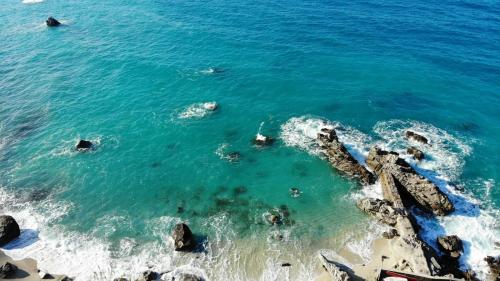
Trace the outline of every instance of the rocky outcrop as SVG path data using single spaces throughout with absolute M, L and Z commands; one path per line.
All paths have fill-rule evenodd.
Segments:
M 10 242 L 20 236 L 20 229 L 18 224 L 12 216 L 3 215 L 1 216 L 0 217 L 0 246 L 2 246 Z
M 195 241 L 194 236 L 189 228 L 186 224 L 182 223 L 180 223 L 175 226 L 172 233 L 172 237 L 174 241 L 174 246 L 176 251 L 190 251 L 194 249 L 196 245 Z
M 257 134 L 254 140 L 253 139 L 253 144 L 257 146 L 266 146 L 271 145 L 274 143 L 274 139 L 268 136 L 260 135 L 262 134 Z
M 89 141 L 85 140 L 81 140 L 77 143 L 76 148 L 78 150 L 83 151 L 91 149 L 93 147 L 93 143 Z
M 437 240 L 439 248 L 445 253 L 445 255 L 454 260 L 458 260 L 461 255 L 463 251 L 463 245 L 461 240 L 456 235 L 452 235 L 450 236 L 446 236 L 438 237 Z
M 413 158 L 419 161 L 423 160 L 425 158 L 424 153 L 420 150 L 414 147 L 410 147 L 408 148 L 407 149 L 407 153 L 413 156 Z
M 408 131 L 410 130 L 406 131 L 405 136 L 408 139 L 412 139 L 416 141 L 420 142 L 424 144 L 428 144 L 428 139 L 421 135 L 412 131 Z
M 486 261 L 489 267 L 492 274 L 496 275 L 500 275 L 500 256 L 496 257 L 491 256 L 487 256 L 484 260 Z
M 440 191 L 436 185 L 417 173 L 405 160 L 399 157 L 398 153 L 385 151 L 374 146 L 370 151 L 366 163 L 378 175 L 384 177 L 383 173 L 386 173 L 386 181 L 382 181 L 383 188 L 389 190 L 396 188 L 400 195 L 409 195 L 414 202 L 424 209 L 432 212 L 437 215 L 444 215 L 453 211 L 454 207 L 446 195 Z M 390 181 L 389 174 L 393 176 L 394 184 Z M 384 187 L 384 183 L 390 183 L 391 187 Z
M 331 260 L 321 253 L 318 253 L 318 256 L 322 264 L 322 265 L 325 269 L 330 275 L 333 281 L 349 281 L 353 280 L 347 272 L 347 268 L 339 263 L 332 260 Z
M 0 279 L 6 279 L 14 276 L 17 270 L 18 270 L 17 266 L 11 263 L 7 262 L 1 266 L 0 267 Z
M 358 200 L 357 204 L 358 208 L 359 208 L 368 214 L 376 218 L 383 223 L 391 226 L 395 226 L 397 222 L 397 217 L 403 214 L 401 210 L 393 208 L 392 204 L 388 200 L 384 200 L 371 198 L 363 198 L 365 199 Z
M 317 137 L 321 146 L 324 150 L 324 154 L 330 163 L 338 170 L 349 176 L 359 178 L 363 184 L 372 184 L 376 181 L 374 175 L 363 166 L 349 153 L 345 147 L 339 140 L 334 129 L 327 128 L 323 128 Z
M 46 25 L 50 27 L 56 27 L 62 24 L 59 21 L 52 17 L 49 17 L 46 21 Z

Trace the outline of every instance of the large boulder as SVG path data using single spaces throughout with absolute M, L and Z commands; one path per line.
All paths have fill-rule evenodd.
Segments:
M 183 223 L 178 223 L 174 228 L 172 233 L 172 237 L 174 241 L 174 246 L 176 251 L 190 251 L 194 249 L 196 245 L 196 243 L 193 235 L 190 229 L 187 225 Z
M 452 236 L 442 236 L 437 238 L 438 245 L 440 249 L 441 250 L 449 257 L 452 259 L 458 259 L 461 255 L 463 251 L 463 246 L 462 242 L 459 237 L 455 235 L 450 235 Z
M 320 144 L 323 149 L 323 153 L 328 160 L 332 165 L 334 167 L 343 173 L 349 176 L 358 178 L 364 184 L 372 184 L 376 181 L 374 175 L 356 160 L 339 140 L 334 129 L 328 128 L 323 128 L 317 137 Z
M 418 174 L 404 159 L 400 158 L 398 153 L 385 151 L 377 147 L 373 147 L 370 151 L 366 161 L 367 165 L 379 176 L 383 173 L 392 175 L 400 194 L 409 195 L 409 198 L 402 199 L 411 199 L 419 206 L 423 209 L 432 212 L 437 215 L 444 215 L 453 211 L 454 207 L 448 197 L 433 183 L 424 177 Z
M 0 217 L 0 246 L 2 246 L 10 242 L 20 236 L 20 229 L 18 224 L 12 216 L 3 215 L 1 216 Z
M 407 130 L 409 131 L 406 131 L 405 136 L 408 139 L 412 139 L 416 141 L 420 142 L 424 144 L 428 144 L 428 139 L 425 137 L 415 132 L 411 131 Z
M 18 270 L 17 266 L 11 263 L 7 262 L 1 266 L 0 267 L 0 279 L 6 279 L 14 276 L 17 270 Z
M 46 25 L 50 27 L 56 27 L 62 24 L 59 21 L 52 17 L 49 17 L 46 21 Z

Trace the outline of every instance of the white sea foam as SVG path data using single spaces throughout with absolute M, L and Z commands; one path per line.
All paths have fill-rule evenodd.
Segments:
M 205 102 L 203 103 L 196 103 L 189 106 L 182 111 L 182 112 L 178 114 L 178 118 L 182 119 L 197 118 L 202 118 L 214 112 L 217 106 L 217 102 Z
M 45 2 L 42 0 L 23 0 L 22 3 L 25 4 L 35 4 Z

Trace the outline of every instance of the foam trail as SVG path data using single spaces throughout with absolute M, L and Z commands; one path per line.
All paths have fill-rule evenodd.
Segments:
M 42 0 L 23 0 L 22 3 L 25 4 L 35 4 L 45 2 Z
M 202 118 L 214 112 L 215 108 L 217 107 L 217 103 L 215 102 L 205 102 L 203 103 L 196 103 L 191 105 L 186 108 L 180 113 L 178 114 L 178 118 L 180 119 L 201 118 Z

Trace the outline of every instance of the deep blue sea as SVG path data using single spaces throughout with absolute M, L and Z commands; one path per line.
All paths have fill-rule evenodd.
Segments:
M 500 5 L 498 1 L 279 1 L 65 0 L 3 0 L 0 15 L 0 212 L 14 215 L 24 229 L 20 240 L 5 246 L 4 251 L 17 258 L 32 257 L 51 272 L 66 273 L 80 280 L 109 280 L 119 276 L 140 273 L 143 269 L 189 271 L 213 280 L 314 280 L 322 271 L 315 254 L 320 248 L 352 253 L 360 263 L 369 257 L 371 241 L 384 229 L 354 207 L 357 197 L 381 195 L 379 185 L 364 187 L 336 172 L 317 152 L 313 138 L 324 123 L 335 126 L 349 150 L 361 161 L 373 144 L 397 151 L 451 196 L 458 211 L 442 219 L 421 218 L 426 239 L 432 244 L 437 235 L 456 234 L 468 243 L 461 264 L 486 275 L 484 256 L 500 254 L 498 243 L 500 235 Z M 198 254 L 175 253 L 169 237 L 173 225 L 185 220 L 206 247 Z M 407 128 L 422 133 L 432 142 L 429 146 L 408 142 L 403 136 Z M 428 157 L 419 164 L 403 153 L 409 145 L 418 146 Z M 250 143 L 257 133 L 276 138 L 274 145 L 260 149 Z M 265 219 L 270 213 L 290 214 L 285 224 L 271 227 Z M 73 149 L 80 138 L 92 141 L 96 148 L 84 154 Z M 50 15 L 64 23 L 58 28 L 47 28 L 44 21 Z M 220 107 L 213 113 L 203 108 L 205 102 L 216 102 Z M 231 151 L 241 154 L 239 161 L 228 161 Z M 302 191 L 298 197 L 291 196 L 290 187 Z M 293 267 L 281 267 L 281 262 L 291 262 Z

